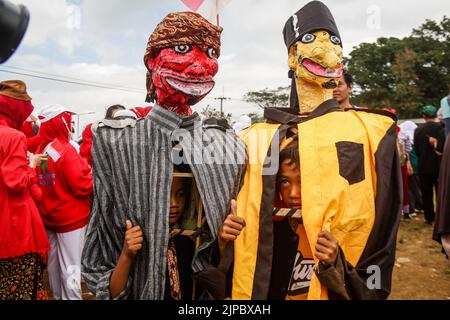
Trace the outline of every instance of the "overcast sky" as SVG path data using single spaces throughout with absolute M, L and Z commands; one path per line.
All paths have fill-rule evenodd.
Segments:
M 56 82 L 0 72 L 0 80 L 21 79 L 27 83 L 35 108 L 51 103 L 63 104 L 80 113 L 94 111 L 95 115 L 82 117 L 81 126 L 102 116 L 106 106 L 119 103 L 129 107 L 145 105 L 145 68 L 142 61 L 148 37 L 167 13 L 188 10 L 180 0 L 32 0 L 11 0 L 15 3 L 25 4 L 31 12 L 31 23 L 21 47 L 8 62 L 0 66 L 0 70 L 23 72 L 19 68 L 88 81 L 102 85 L 122 87 L 131 92 L 96 88 Z M 287 19 L 309 1 L 289 0 L 232 0 L 222 11 L 221 24 L 224 29 L 222 40 L 222 55 L 219 61 L 220 69 L 213 92 L 194 109 L 200 111 L 208 105 L 218 107 L 220 103 L 213 98 L 224 95 L 233 99 L 225 102 L 225 111 L 233 113 L 234 118 L 259 109 L 240 100 L 249 91 L 288 85 L 287 70 L 287 51 L 283 43 L 282 30 Z M 400 37 L 407 36 L 427 19 L 441 20 L 445 14 L 450 15 L 450 1 L 434 0 L 324 0 L 334 15 L 343 40 L 345 55 L 349 54 L 353 47 L 363 42 L 373 42 L 379 37 Z

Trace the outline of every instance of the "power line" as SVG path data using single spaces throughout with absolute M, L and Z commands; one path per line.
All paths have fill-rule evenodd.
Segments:
M 34 75 L 27 73 L 17 72 L 6 70 L 0 69 L 0 72 L 4 72 L 6 73 L 20 75 L 35 78 L 52 81 L 71 84 L 79 85 L 88 87 L 92 87 L 104 89 L 114 90 L 127 92 L 132 93 L 145 93 L 144 91 L 140 90 L 140 91 L 132 89 L 126 89 L 115 87 L 103 85 L 99 85 L 66 80 L 58 79 L 50 77 L 46 77 L 42 76 Z
M 24 68 L 13 66 L 2 66 L 8 68 L 26 71 L 26 72 L 18 72 L 7 70 L 0 69 L 0 72 L 2 72 L 19 75 L 35 78 L 52 81 L 71 84 L 79 85 L 88 87 L 92 87 L 104 89 L 115 90 L 133 93 L 145 93 L 147 92 L 136 88 L 123 87 L 110 84 L 89 81 L 77 78 L 70 77 L 36 71 Z M 235 98 L 215 97 L 205 97 L 205 99 L 212 100 L 221 100 L 221 109 L 223 108 L 223 104 L 224 100 L 236 101 L 243 102 L 248 102 L 241 99 Z M 54 77 L 76 80 L 77 81 L 71 81 L 62 79 L 58 79 Z M 34 75 L 27 72 L 29 72 L 35 73 L 39 75 Z
M 225 100 L 235 101 L 246 102 L 245 100 L 236 98 L 226 98 Z M 210 100 L 220 100 L 220 97 L 206 97 L 203 99 Z
M 40 75 L 49 76 L 55 78 L 60 78 L 72 80 L 85 83 L 90 83 L 90 84 L 106 86 L 121 88 L 129 90 L 132 90 L 141 91 L 140 89 L 136 88 L 122 86 L 118 84 L 114 84 L 97 82 L 72 77 L 64 76 L 56 74 L 47 73 L 16 66 L 3 66 L 1 67 L 12 69 L 20 70 L 22 71 L 34 73 Z

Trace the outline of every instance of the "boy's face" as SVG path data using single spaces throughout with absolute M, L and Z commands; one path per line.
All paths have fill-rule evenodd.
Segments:
M 174 178 L 171 191 L 170 212 L 169 219 L 169 223 L 171 226 L 177 223 L 182 215 L 184 211 L 186 202 L 186 194 L 185 185 L 182 178 Z
M 286 207 L 296 209 L 302 209 L 301 192 L 301 182 L 300 169 L 291 159 L 287 159 L 282 162 L 279 173 L 278 178 L 278 187 L 283 201 Z

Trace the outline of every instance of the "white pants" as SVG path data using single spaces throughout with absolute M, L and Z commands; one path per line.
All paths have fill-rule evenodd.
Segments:
M 48 237 L 51 247 L 48 257 L 48 272 L 49 284 L 52 290 L 55 300 L 82 300 L 81 279 L 81 259 L 85 236 L 87 226 L 82 228 L 68 233 L 57 233 L 47 230 Z

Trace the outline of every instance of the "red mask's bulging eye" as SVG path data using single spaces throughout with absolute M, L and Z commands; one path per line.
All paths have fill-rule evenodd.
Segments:
M 214 48 L 208 48 L 208 56 L 211 58 L 216 58 L 218 57 L 217 52 Z
M 189 45 L 178 45 L 173 48 L 175 52 L 181 54 L 185 54 L 192 50 L 192 47 Z

